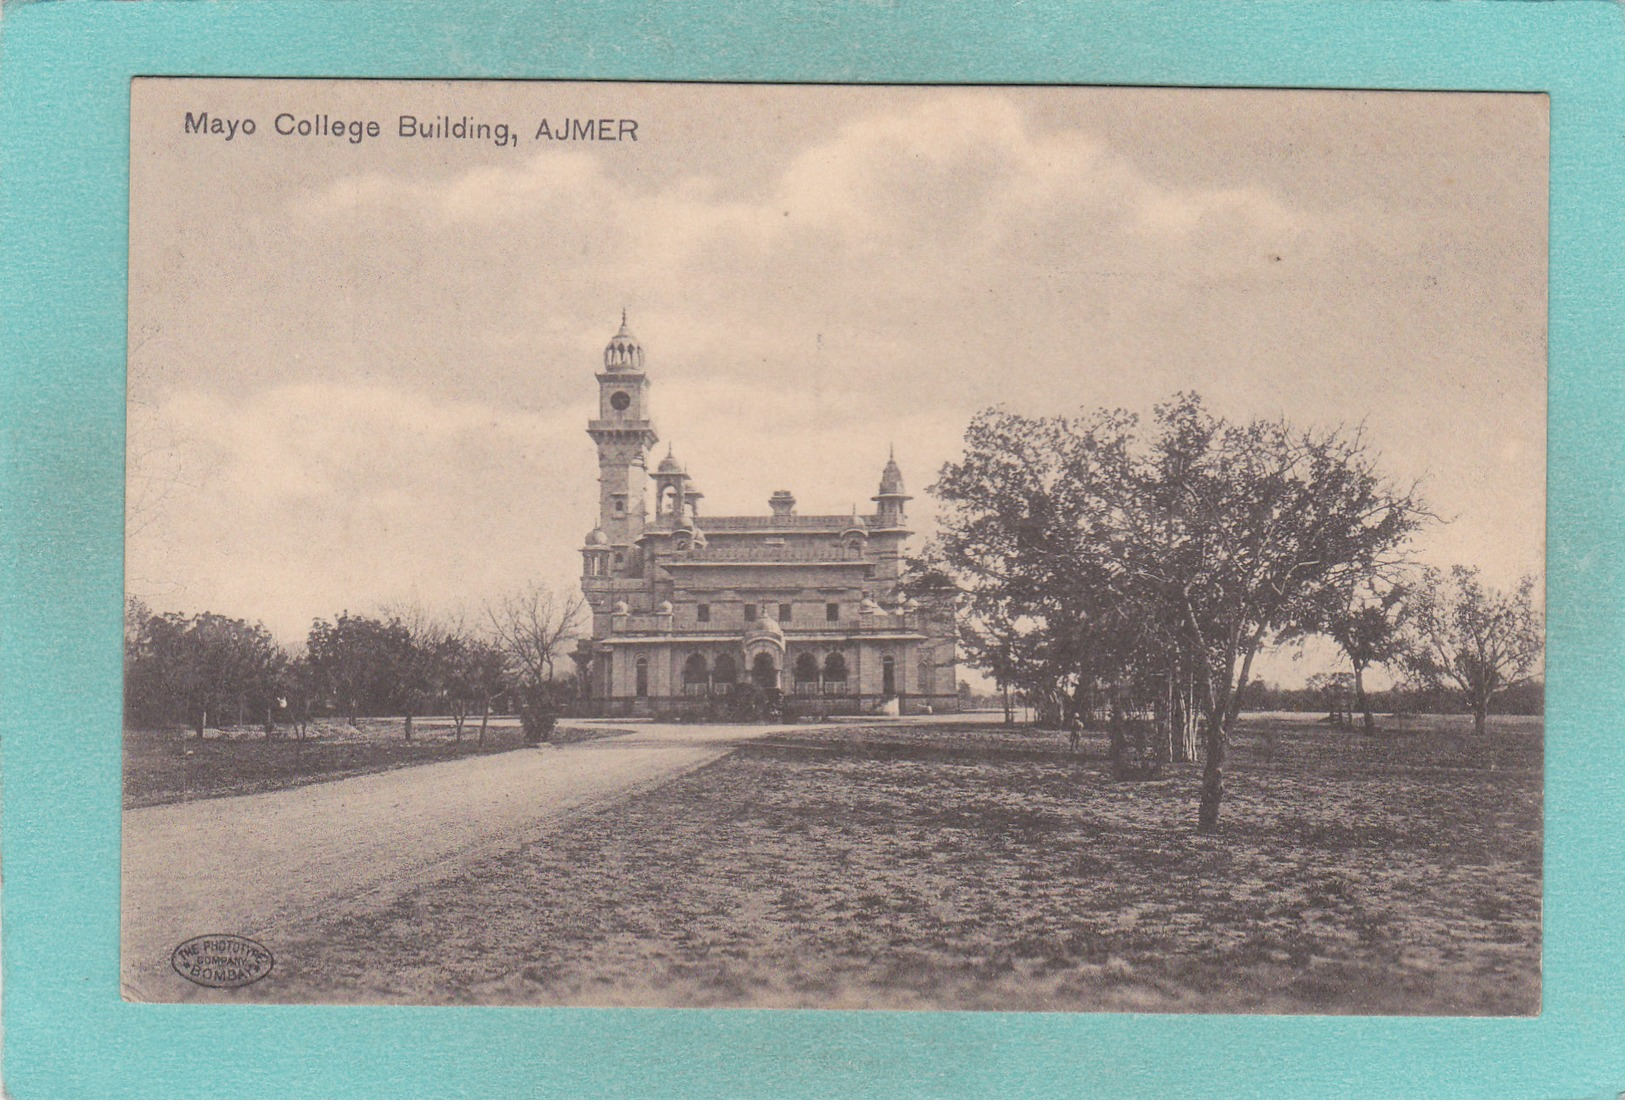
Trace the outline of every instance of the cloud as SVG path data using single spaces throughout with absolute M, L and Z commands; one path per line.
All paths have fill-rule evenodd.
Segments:
M 706 489 L 711 512 L 755 512 L 783 485 L 812 513 L 863 506 L 895 441 L 922 521 L 931 513 L 923 491 L 975 409 L 997 402 L 1037 415 L 1105 404 L 1143 410 L 1177 388 L 1195 387 L 1230 415 L 1277 414 L 1323 423 L 1364 419 L 1399 473 L 1431 472 L 1440 510 L 1462 518 L 1434 541 L 1437 556 L 1539 566 L 1544 450 L 1544 116 L 1506 98 L 1078 89 L 729 89 L 737 109 L 717 114 L 714 89 L 546 85 L 551 101 L 631 99 L 650 142 L 612 147 L 361 147 L 266 167 L 254 187 L 220 188 L 220 152 L 162 137 L 170 161 L 142 160 L 132 186 L 132 432 L 132 573 L 200 603 L 300 625 L 316 614 L 414 592 L 463 601 L 538 574 L 568 585 L 577 570 L 575 544 L 594 519 L 593 453 L 583 431 L 603 347 L 625 305 L 648 351 L 656 423 Z M 482 116 L 535 109 L 529 85 L 437 90 L 492 97 Z
M 212 605 L 237 615 L 263 617 L 284 637 L 296 638 L 314 615 L 426 594 L 476 602 L 533 575 L 570 568 L 574 546 L 591 521 L 592 486 L 558 478 L 559 470 L 579 466 L 571 451 L 591 450 L 578 436 L 589 414 L 587 403 L 539 414 L 471 403 L 446 403 L 399 387 L 301 384 L 267 390 L 247 404 L 199 391 L 183 392 L 155 407 L 132 410 L 131 441 L 167 443 L 132 455 L 131 487 L 185 486 L 154 518 L 143 516 L 155 496 L 132 496 L 131 528 L 144 536 L 131 544 L 128 575 L 132 592 L 185 606 Z

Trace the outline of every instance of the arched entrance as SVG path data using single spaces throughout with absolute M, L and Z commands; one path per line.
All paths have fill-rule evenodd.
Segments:
M 772 689 L 778 687 L 778 672 L 772 654 L 767 651 L 761 651 L 756 654 L 751 666 L 751 674 L 752 682 L 761 689 Z
M 708 673 L 705 657 L 697 652 L 688 656 L 684 663 L 682 672 L 684 693 L 691 696 L 703 694 L 707 690 Z
M 893 656 L 887 655 L 882 658 L 882 671 L 883 693 L 886 697 L 893 697 L 897 693 L 895 660 Z
M 649 665 L 647 657 L 639 657 L 636 662 L 635 672 L 636 678 L 635 695 L 639 698 L 647 698 L 649 691 Z
M 803 652 L 797 656 L 793 671 L 796 694 L 817 694 L 819 686 L 819 665 L 815 656 L 810 653 Z

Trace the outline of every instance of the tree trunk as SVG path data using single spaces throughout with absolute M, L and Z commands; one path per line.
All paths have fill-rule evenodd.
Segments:
M 1227 748 L 1227 735 L 1218 710 L 1208 726 L 1207 735 L 1207 748 L 1199 808 L 1198 831 L 1203 834 L 1216 834 L 1218 830 L 1220 809 L 1224 793 L 1223 775 Z
M 411 714 L 407 713 L 404 718 L 404 737 L 406 742 L 410 743 L 412 739 L 412 728 L 413 718 Z
M 1363 719 L 1364 735 L 1369 739 L 1375 735 L 1375 722 L 1363 681 L 1363 667 L 1359 665 L 1354 665 L 1353 672 L 1357 708 L 1363 713 Z
M 195 731 L 196 739 L 201 742 L 204 737 L 204 732 L 207 724 L 208 712 L 206 708 L 202 708 L 199 712 Z
M 1111 692 L 1110 705 L 1109 736 L 1109 749 L 1114 775 L 1121 776 L 1127 751 L 1126 743 L 1125 718 L 1120 699 L 1115 689 Z
M 483 747 L 485 740 L 487 727 L 490 714 L 490 703 L 488 699 L 483 703 L 482 710 L 482 716 L 477 739 L 477 745 Z
M 1474 703 L 1474 734 L 1478 737 L 1486 736 L 1487 708 L 1487 703 Z

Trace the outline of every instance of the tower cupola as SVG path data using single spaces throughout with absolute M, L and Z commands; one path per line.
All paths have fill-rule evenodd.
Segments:
M 686 492 L 688 479 L 685 469 L 668 446 L 668 454 L 658 465 L 653 475 L 655 487 L 657 525 L 672 528 L 680 526 L 684 521 L 687 503 Z
M 605 349 L 604 356 L 605 371 L 642 372 L 644 365 L 644 350 L 635 335 L 631 333 L 627 321 L 626 312 L 623 308 L 621 325 L 618 331 L 611 339 Z
M 906 493 L 901 469 L 896 461 L 893 449 L 883 470 L 878 494 L 872 498 L 878 505 L 877 520 L 882 527 L 899 528 L 905 524 L 905 503 L 913 498 Z

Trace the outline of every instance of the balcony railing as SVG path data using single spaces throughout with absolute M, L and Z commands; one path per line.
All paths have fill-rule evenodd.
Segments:
M 816 563 L 825 562 L 858 563 L 868 562 L 870 558 L 863 551 L 836 544 L 807 546 L 786 544 L 779 546 L 702 547 L 679 551 L 663 552 L 661 562 L 669 564 L 738 563 Z
M 696 520 L 703 531 L 798 529 L 846 530 L 851 524 L 851 515 L 798 515 L 781 518 L 766 516 L 702 516 Z M 872 529 L 877 523 L 877 516 L 860 516 L 859 520 Z

